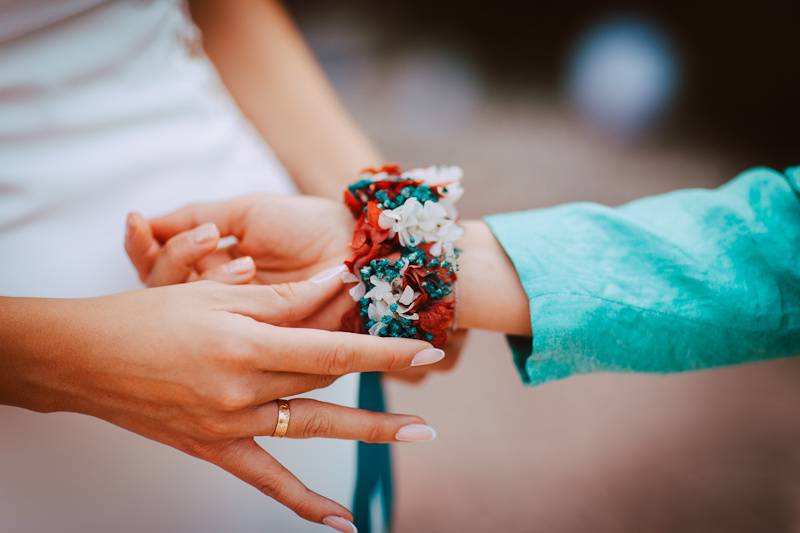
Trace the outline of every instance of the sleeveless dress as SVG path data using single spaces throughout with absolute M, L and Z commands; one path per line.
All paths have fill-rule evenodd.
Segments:
M 278 161 L 239 112 L 201 48 L 198 32 L 180 1 L 0 0 L 0 294 L 10 296 L 83 297 L 135 289 L 141 286 L 123 250 L 125 213 L 136 208 L 149 216 L 192 202 L 222 199 L 257 190 L 289 194 L 296 190 Z M 186 532 L 319 531 L 328 529 L 308 522 L 217 467 L 94 418 L 70 413 L 42 414 L 0 405 L 0 530 L 5 533 L 57 531 L 64 533 L 157 531 Z M 356 467 L 356 443 L 333 440 L 278 440 L 260 439 L 265 448 L 315 490 L 346 505 L 352 504 Z M 357 404 L 358 376 L 347 376 L 325 390 L 304 395 L 351 406 Z

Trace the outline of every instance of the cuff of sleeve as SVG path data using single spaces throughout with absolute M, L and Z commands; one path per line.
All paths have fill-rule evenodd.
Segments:
M 539 261 L 543 256 L 535 252 L 538 246 L 535 236 L 520 229 L 529 227 L 531 212 L 524 213 L 512 213 L 489 216 L 484 219 L 488 226 L 511 260 L 528 298 L 533 337 L 515 336 L 507 336 L 507 341 L 513 355 L 513 361 L 524 384 L 533 386 L 568 377 L 574 373 L 573 365 L 563 361 L 558 361 L 535 355 L 534 337 L 538 342 L 537 332 L 542 325 L 540 319 L 542 298 L 549 299 L 541 294 L 542 285 L 536 282 L 548 277 L 547 271 Z

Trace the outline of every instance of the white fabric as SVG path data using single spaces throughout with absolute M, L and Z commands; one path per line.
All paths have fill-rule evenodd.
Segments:
M 200 53 L 196 33 L 179 1 L 122 1 L 62 0 L 58 2 L 0 0 L 0 295 L 77 297 L 111 293 L 140 287 L 122 247 L 126 212 L 135 208 L 150 216 L 189 202 L 225 198 L 256 190 L 291 193 L 295 190 L 279 163 L 234 106 L 207 58 Z M 0 532 L 174 532 L 317 531 L 322 527 L 307 523 L 252 488 L 215 467 L 101 421 L 75 414 L 38 414 L 4 406 L 0 410 Z M 349 506 L 354 483 L 355 445 L 346 441 L 262 439 L 261 443 L 312 488 Z M 349 377 L 312 396 L 343 404 L 355 405 L 357 378 Z

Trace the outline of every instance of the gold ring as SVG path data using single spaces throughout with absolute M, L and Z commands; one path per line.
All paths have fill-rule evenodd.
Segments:
M 276 426 L 272 436 L 278 438 L 282 438 L 287 434 L 290 420 L 290 406 L 289 401 L 282 399 L 277 399 L 278 409 L 278 414 Z

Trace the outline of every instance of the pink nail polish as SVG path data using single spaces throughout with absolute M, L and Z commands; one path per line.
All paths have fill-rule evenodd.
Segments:
M 193 232 L 193 238 L 195 243 L 200 244 L 207 242 L 211 240 L 219 237 L 219 232 L 215 224 L 211 223 L 206 223 L 196 228 Z
M 443 350 L 436 348 L 428 348 L 417 353 L 412 360 L 411 366 L 416 366 L 432 364 L 437 362 L 444 358 L 445 354 Z
M 412 425 L 402 426 L 395 436 L 396 440 L 406 442 L 418 442 L 431 441 L 435 439 L 437 435 L 436 431 L 432 427 L 421 424 L 410 424 Z
M 342 533 L 357 533 L 357 529 L 354 524 L 347 520 L 341 517 L 332 515 L 327 517 L 323 519 L 322 523 L 327 526 L 333 529 Z
M 230 262 L 226 265 L 226 269 L 229 273 L 234 274 L 244 274 L 252 271 L 255 267 L 254 261 L 251 257 L 248 256 L 244 257 L 238 258 Z
M 327 269 L 317 273 L 308 280 L 314 283 L 318 283 L 318 284 L 326 282 L 334 278 L 340 274 L 344 271 L 345 267 L 344 265 L 339 265 L 334 267 Z

